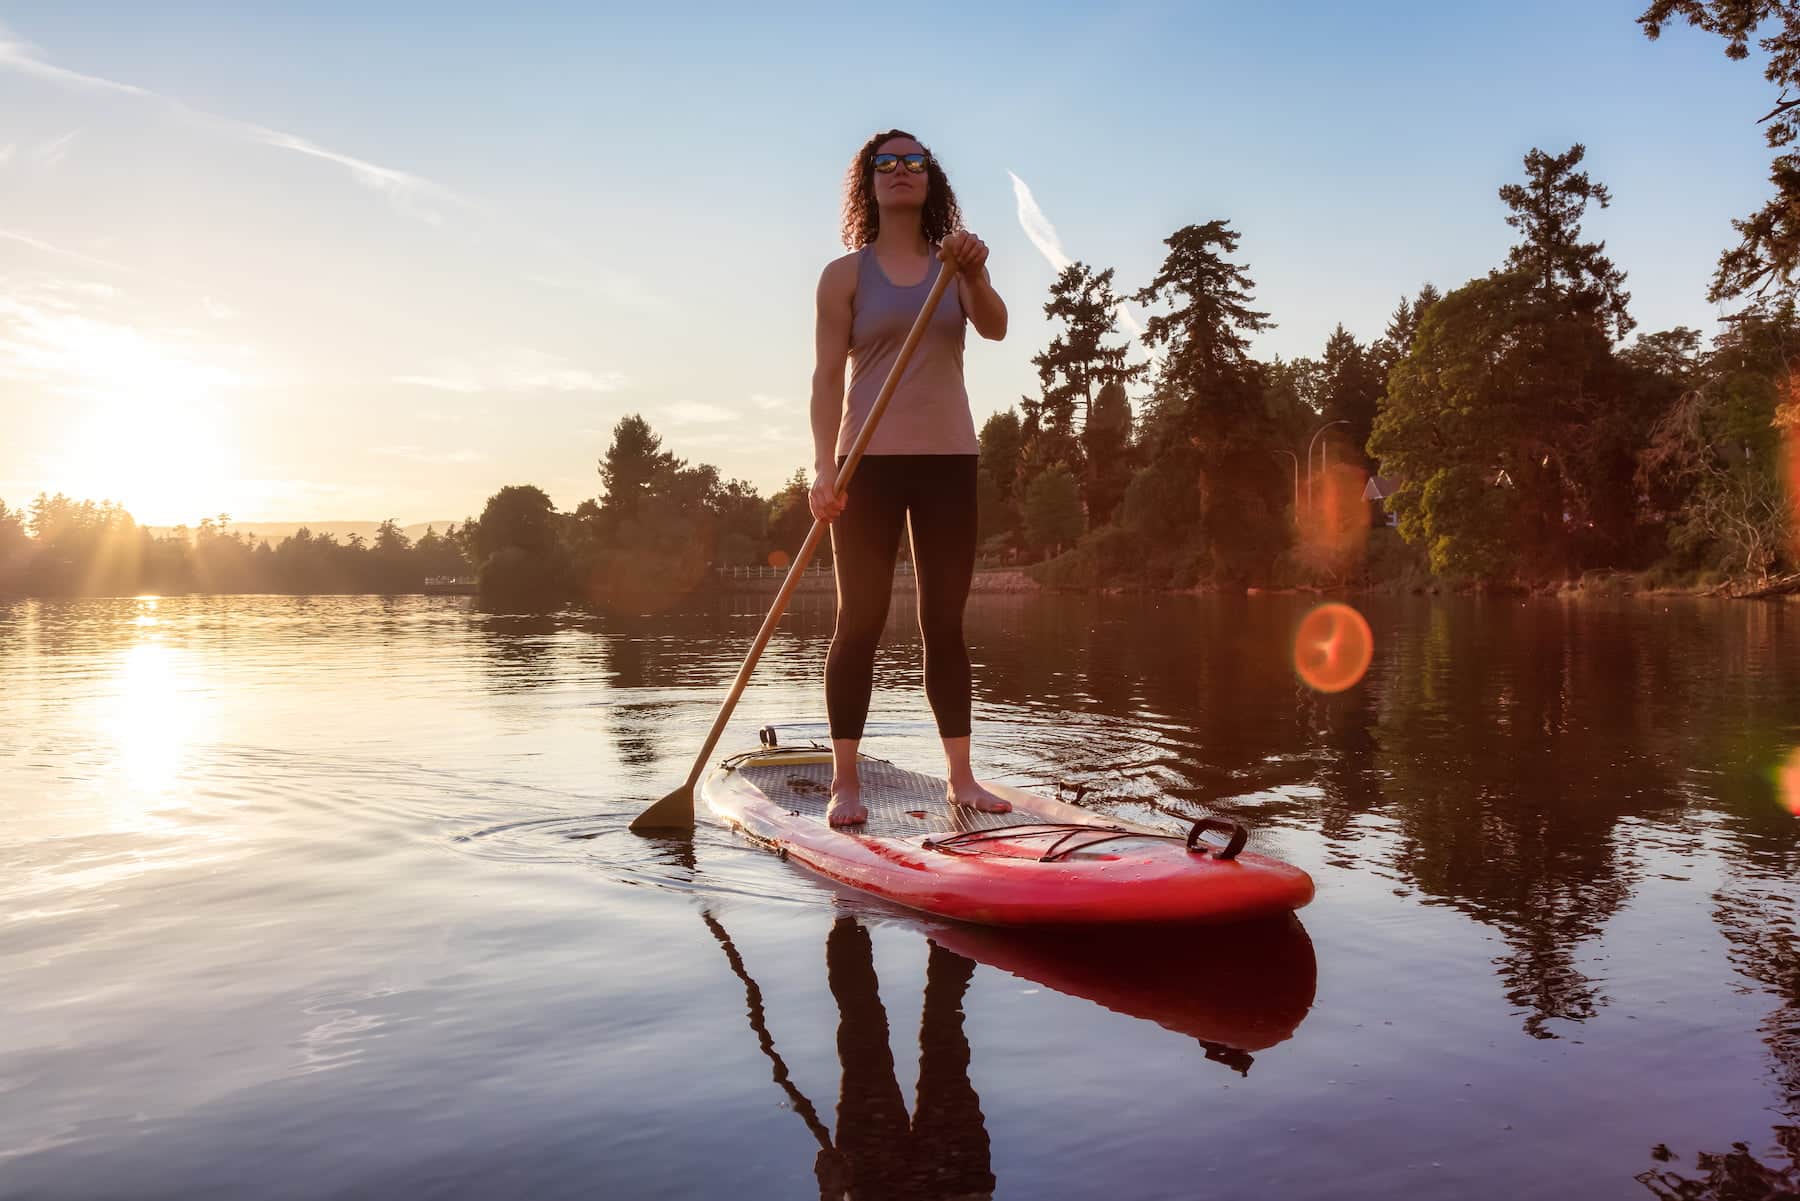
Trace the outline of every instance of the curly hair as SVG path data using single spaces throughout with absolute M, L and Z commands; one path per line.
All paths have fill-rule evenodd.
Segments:
M 846 249 L 856 250 L 873 242 L 879 231 L 879 210 L 875 200 L 873 162 L 877 148 L 892 138 L 918 139 L 904 130 L 891 129 L 871 136 L 856 153 L 845 175 L 841 234 Z M 926 156 L 928 182 L 927 197 L 921 214 L 923 235 L 934 244 L 961 227 L 962 218 L 955 194 L 937 158 L 920 142 Z

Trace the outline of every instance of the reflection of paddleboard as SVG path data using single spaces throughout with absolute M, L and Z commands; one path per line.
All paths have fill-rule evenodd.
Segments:
M 1000 784 L 983 785 L 1014 805 L 1010 814 L 977 813 L 945 803 L 945 781 L 864 756 L 858 769 L 869 820 L 858 827 L 834 829 L 825 821 L 832 767 L 829 751 L 816 747 L 772 747 L 727 759 L 702 781 L 699 794 L 718 817 L 767 847 L 835 880 L 917 909 L 952 918 L 993 925 L 1231 922 L 1291 912 L 1311 900 L 1314 884 L 1304 870 L 1242 849 L 1244 830 L 1220 819 L 1205 819 L 1184 837 L 1098 815 L 1056 800 Z M 1229 836 L 1224 847 L 1203 837 L 1214 830 Z
M 929 937 L 946 949 L 1031 982 L 1192 1037 L 1205 1044 L 1210 1056 L 1245 1071 L 1249 1052 L 1264 1050 L 1290 1038 L 1311 1008 L 1316 988 L 1316 961 L 1311 941 L 1297 918 L 1291 915 L 1231 927 L 1032 930 L 1001 931 L 950 922 L 930 928 Z

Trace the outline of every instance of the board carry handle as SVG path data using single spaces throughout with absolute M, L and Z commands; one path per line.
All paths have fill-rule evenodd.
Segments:
M 1186 848 L 1191 853 L 1204 853 L 1203 848 L 1197 845 L 1203 832 L 1211 830 L 1229 834 L 1229 841 L 1225 848 L 1213 850 L 1214 857 L 1223 860 L 1234 859 L 1245 846 L 1248 836 L 1248 829 L 1241 824 L 1222 817 L 1206 817 L 1195 820 L 1186 838 Z

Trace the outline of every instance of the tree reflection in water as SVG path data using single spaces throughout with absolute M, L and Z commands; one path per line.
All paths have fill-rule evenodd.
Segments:
M 1788 1121 L 1773 1128 L 1772 1143 L 1788 1160 L 1783 1167 L 1761 1162 L 1745 1142 L 1735 1142 L 1729 1152 L 1696 1154 L 1696 1174 L 1688 1177 L 1674 1167 L 1648 1170 L 1637 1177 L 1655 1196 L 1673 1201 L 1771 1201 L 1800 1198 L 1800 1124 L 1800 1049 L 1800 935 L 1795 931 L 1800 909 L 1792 885 L 1800 871 L 1800 839 L 1795 838 L 1791 818 L 1775 809 L 1726 815 L 1723 826 L 1728 838 L 1728 879 L 1714 897 L 1714 918 L 1728 946 L 1733 969 L 1777 1002 L 1761 1027 L 1782 1114 Z M 1659 1162 L 1678 1162 L 1679 1156 L 1665 1144 L 1651 1153 Z

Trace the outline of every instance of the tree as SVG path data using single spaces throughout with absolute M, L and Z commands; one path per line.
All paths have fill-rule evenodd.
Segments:
M 784 486 L 768 503 L 765 539 L 773 550 L 792 556 L 799 551 L 813 523 L 809 502 L 810 482 L 804 469 L 797 469 Z M 822 539 L 815 556 L 816 561 L 829 563 L 830 549 L 829 539 Z
M 1288 468 L 1290 484 L 1299 466 L 1299 453 L 1318 424 L 1320 399 L 1323 388 L 1321 366 L 1318 360 L 1303 355 L 1287 361 L 1277 356 L 1263 366 L 1264 390 L 1264 406 L 1274 429 L 1271 453 L 1277 457 L 1277 466 Z
M 1067 396 L 1080 411 L 1081 423 L 1085 426 L 1098 391 L 1110 384 L 1124 385 L 1144 377 L 1149 364 L 1128 365 L 1129 343 L 1109 344 L 1107 340 L 1116 334 L 1120 299 L 1111 289 L 1114 272 L 1112 268 L 1096 273 L 1085 263 L 1075 262 L 1064 268 L 1051 286 L 1051 299 L 1043 305 L 1046 317 L 1064 322 L 1064 329 L 1053 338 L 1046 350 L 1032 359 L 1039 372 L 1045 400 Z
M 1396 365 L 1368 446 L 1385 474 L 1404 481 L 1389 502 L 1404 540 L 1427 549 L 1434 572 L 1495 579 L 1519 569 L 1521 551 L 1543 551 L 1522 539 L 1531 525 L 1529 499 L 1539 492 L 1542 422 L 1534 420 L 1534 382 L 1545 360 L 1543 343 L 1526 325 L 1536 281 L 1519 273 L 1497 273 L 1452 292 L 1426 312 L 1408 356 Z
M 1423 284 L 1418 295 L 1410 301 L 1403 296 L 1392 314 L 1382 337 L 1373 344 L 1369 351 L 1384 394 L 1387 386 L 1388 374 L 1394 365 L 1409 353 L 1420 322 L 1431 306 L 1443 297 L 1435 286 L 1428 282 Z
M 746 480 L 733 480 L 716 489 L 712 502 L 716 531 L 714 562 L 733 566 L 759 564 L 766 560 L 769 549 L 767 534 L 769 511 L 768 504 Z
M 413 547 L 412 554 L 415 575 L 422 579 L 442 576 L 459 577 L 467 574 L 470 566 L 456 537 L 454 524 L 449 534 L 440 535 L 430 526 Z
M 1759 579 L 1767 576 L 1784 555 L 1800 564 L 1800 548 L 1793 544 L 1797 521 L 1784 496 L 1783 457 L 1794 453 L 1783 433 L 1793 418 L 1792 383 L 1800 355 L 1800 321 L 1790 300 L 1772 310 L 1745 315 L 1722 333 L 1702 365 L 1685 377 L 1693 385 L 1680 392 L 1659 417 L 1638 457 L 1638 479 L 1668 523 L 1670 548 L 1688 561 Z M 1678 356 L 1687 339 L 1681 336 L 1645 353 Z
M 984 545 L 996 538 L 1019 531 L 1023 520 L 1021 513 L 1023 464 L 1024 428 L 1017 411 L 1007 409 L 990 416 L 981 429 L 978 486 L 978 541 Z
M 489 498 L 476 524 L 475 545 L 478 556 L 483 561 L 502 550 L 511 547 L 533 554 L 549 554 L 556 544 L 555 508 L 549 497 L 539 488 L 529 485 L 505 486 Z
M 1110 521 L 1121 502 L 1135 469 L 1135 458 L 1131 437 L 1133 416 L 1123 383 L 1116 380 L 1104 384 L 1096 395 L 1082 438 L 1088 470 L 1084 491 L 1089 526 L 1099 526 Z
M 1575 169 L 1585 157 L 1585 147 L 1578 143 L 1559 155 L 1548 155 L 1536 147 L 1525 156 L 1526 183 L 1502 185 L 1498 194 L 1512 211 L 1506 222 L 1522 233 L 1522 240 L 1510 250 L 1504 268 L 1528 275 L 1535 283 L 1539 301 L 1560 312 L 1590 314 L 1619 339 L 1635 325 L 1627 312 L 1630 295 L 1623 290 L 1624 274 L 1604 254 L 1604 242 L 1580 242 L 1581 222 L 1590 203 L 1607 208 L 1611 200 L 1609 189 Z
M 419 581 L 415 566 L 412 542 L 390 517 L 379 524 L 375 540 L 370 550 L 371 584 L 385 595 L 416 590 Z
M 1235 253 L 1240 239 L 1226 221 L 1218 220 L 1184 227 L 1164 240 L 1170 251 L 1154 279 L 1133 296 L 1137 303 L 1148 306 L 1166 302 L 1171 311 L 1149 317 L 1143 341 L 1166 350 L 1157 378 L 1156 419 L 1165 426 L 1164 437 L 1199 436 L 1215 446 L 1225 441 L 1245 416 L 1254 416 L 1261 396 L 1249 386 L 1256 372 L 1248 353 L 1247 335 L 1272 328 L 1265 313 L 1248 308 L 1254 286 L 1245 269 L 1224 257 Z
M 1027 489 L 1024 507 L 1025 534 L 1031 546 L 1041 551 L 1051 552 L 1063 546 L 1072 545 L 1082 534 L 1084 523 L 1078 485 L 1073 475 L 1065 467 L 1057 466 L 1044 471 Z
M 1045 350 L 1032 359 L 1039 372 L 1040 396 L 1022 398 L 1026 482 L 1049 466 L 1061 462 L 1076 470 L 1086 493 L 1092 486 L 1092 476 L 1085 460 L 1085 433 L 1098 392 L 1112 384 L 1123 385 L 1143 377 L 1149 364 L 1128 365 L 1129 342 L 1108 342 L 1116 333 L 1120 298 L 1112 291 L 1113 269 L 1095 273 L 1087 264 L 1076 262 L 1065 267 L 1050 287 L 1051 298 L 1044 306 L 1045 317 L 1064 324 Z
M 1767 145 L 1778 150 L 1792 146 L 1800 129 L 1800 98 L 1789 98 L 1789 90 L 1800 86 L 1800 8 L 1785 0 L 1654 0 L 1637 19 L 1649 39 L 1657 40 L 1668 23 L 1678 20 L 1726 39 L 1725 55 L 1735 61 L 1750 57 L 1749 40 L 1756 36 L 1759 49 L 1767 55 L 1764 78 L 1782 90 L 1778 102 L 1757 122 L 1764 125 Z M 1791 293 L 1793 272 L 1800 261 L 1800 156 L 1785 151 L 1776 155 L 1770 166 L 1775 195 L 1749 217 L 1732 221 L 1741 241 L 1723 252 L 1707 297 L 1714 302 L 1764 295 L 1772 288 Z M 1765 21 L 1775 21 L 1774 31 L 1758 37 Z
M 663 450 L 661 440 L 641 417 L 632 414 L 616 424 L 613 441 L 600 465 L 607 494 L 590 515 L 578 516 L 570 527 L 571 559 L 584 596 L 591 600 L 630 606 L 685 592 L 699 583 L 715 563 L 742 563 L 757 528 L 767 531 L 767 519 L 748 484 L 722 485 L 716 467 L 704 464 L 693 466 Z
M 1634 423 L 1628 374 L 1613 355 L 1612 342 L 1631 327 L 1622 274 L 1604 254 L 1604 244 L 1581 241 L 1581 222 L 1589 203 L 1608 204 L 1607 189 L 1576 169 L 1585 153 L 1579 144 L 1559 156 L 1533 149 L 1525 158 L 1526 181 L 1498 190 L 1521 237 L 1501 268 L 1429 305 L 1410 331 L 1412 313 L 1397 313 L 1390 337 L 1411 336 L 1411 350 L 1391 368 L 1369 445 L 1384 473 L 1404 481 L 1391 501 L 1406 541 L 1428 548 L 1434 570 L 1491 577 L 1523 571 L 1546 577 L 1580 564 L 1615 564 L 1630 555 L 1639 507 L 1631 484 Z M 1488 495 L 1481 480 L 1498 481 L 1504 492 Z
M 1367 444 L 1384 384 L 1378 362 L 1370 348 L 1364 348 L 1340 323 L 1328 340 L 1319 364 L 1318 397 L 1320 416 L 1327 421 L 1347 420 L 1344 433 L 1359 455 Z
M 1226 221 L 1183 227 L 1164 241 L 1170 250 L 1153 281 L 1134 295 L 1139 304 L 1168 306 L 1147 320 L 1144 341 L 1164 351 L 1143 425 L 1146 450 L 1160 476 L 1173 469 L 1168 460 L 1183 446 L 1196 454 L 1179 456 L 1193 474 L 1167 482 L 1182 491 L 1192 488 L 1198 504 L 1198 520 L 1187 536 L 1206 548 L 1211 570 L 1240 573 L 1256 560 L 1272 558 L 1284 536 L 1278 514 L 1285 505 L 1287 478 L 1274 452 L 1282 441 L 1269 410 L 1264 371 L 1248 354 L 1248 335 L 1270 328 L 1266 313 L 1249 308 L 1254 286 L 1245 268 L 1229 260 L 1240 240 Z
M 621 517 L 634 514 L 643 503 L 656 477 L 683 466 L 673 454 L 661 451 L 661 440 L 640 415 L 632 414 L 619 419 L 613 430 L 613 440 L 599 466 L 604 496 L 603 508 Z
M 10 510 L 4 502 L 0 502 L 0 592 L 10 591 L 16 587 L 24 570 L 26 557 L 30 548 L 30 542 L 25 529 L 23 514 L 16 510 Z
M 559 520 L 548 496 L 533 485 L 506 486 L 490 497 L 476 526 L 475 542 L 480 556 L 479 579 L 483 602 L 504 608 L 539 609 L 566 599 L 569 588 L 567 561 L 559 544 Z
M 1009 503 L 1015 499 L 1019 483 L 1024 433 L 1019 414 L 1010 408 L 991 415 L 984 424 L 979 435 L 980 458 L 979 465 L 981 472 L 992 479 L 998 496 Z

